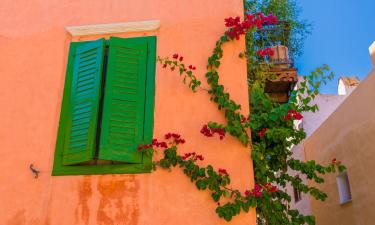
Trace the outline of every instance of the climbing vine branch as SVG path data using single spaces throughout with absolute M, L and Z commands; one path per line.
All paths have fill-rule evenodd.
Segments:
M 165 141 L 159 141 L 155 138 L 151 143 L 139 146 L 138 150 L 150 154 L 159 150 L 163 150 L 163 158 L 153 163 L 154 168 L 168 169 L 175 167 L 182 169 L 184 173 L 199 190 L 206 190 L 210 192 L 212 198 L 218 205 L 216 211 L 219 217 L 229 221 L 242 211 L 248 212 L 251 207 L 257 207 L 258 224 L 315 224 L 314 216 L 306 216 L 290 208 L 291 197 L 283 190 L 288 183 L 298 190 L 308 194 L 319 200 L 325 200 L 327 195 L 315 187 L 304 184 L 299 177 L 289 175 L 288 171 L 293 169 L 310 180 L 320 183 L 324 182 L 322 175 L 339 171 L 345 171 L 345 166 L 335 159 L 326 166 L 319 165 L 312 161 L 305 162 L 293 159 L 290 149 L 301 142 L 307 136 L 304 131 L 295 127 L 294 122 L 303 119 L 302 112 L 315 112 L 319 107 L 312 103 L 318 92 L 320 85 L 333 77 L 326 65 L 313 71 L 310 75 L 304 76 L 302 81 L 296 89 L 291 92 L 289 103 L 283 104 L 278 104 L 264 92 L 265 82 L 268 78 L 266 73 L 272 66 L 270 59 L 275 52 L 272 48 L 263 48 L 254 44 L 247 44 L 246 52 L 240 54 L 240 58 L 246 56 L 249 70 L 252 77 L 250 85 L 250 105 L 251 111 L 249 115 L 241 115 L 241 106 L 234 101 L 219 80 L 219 69 L 223 55 L 222 47 L 226 42 L 238 40 L 242 34 L 250 36 L 264 25 L 275 24 L 279 23 L 277 17 L 271 14 L 266 16 L 261 13 L 247 14 L 242 22 L 240 17 L 225 18 L 225 25 L 228 29 L 217 41 L 211 55 L 208 59 L 205 77 L 209 86 L 208 90 L 201 88 L 201 83 L 194 74 L 196 68 L 192 65 L 186 66 L 183 57 L 177 53 L 170 57 L 158 57 L 157 61 L 166 69 L 177 71 L 192 91 L 196 92 L 198 88 L 210 94 L 210 100 L 216 103 L 219 110 L 223 111 L 226 119 L 226 125 L 211 121 L 204 124 L 200 132 L 207 137 L 218 136 L 222 141 L 227 133 L 235 137 L 245 146 L 249 146 L 251 140 L 252 150 L 251 157 L 254 163 L 255 186 L 243 193 L 230 187 L 231 179 L 228 172 L 224 169 L 215 170 L 211 165 L 199 166 L 195 161 L 203 161 L 204 157 L 193 151 L 180 156 L 177 151 L 179 145 L 186 143 L 179 134 L 171 133 L 165 134 Z M 223 198 L 226 198 L 225 204 L 221 204 Z M 251 133 L 246 132 L 250 127 Z

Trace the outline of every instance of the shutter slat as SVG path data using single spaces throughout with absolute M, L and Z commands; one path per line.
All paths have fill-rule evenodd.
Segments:
M 104 103 L 99 155 L 99 159 L 118 161 L 129 163 L 142 163 L 142 154 L 136 150 L 138 145 L 144 142 L 144 123 L 145 101 L 147 66 L 147 41 L 141 38 L 132 38 L 124 39 L 111 37 L 110 42 L 109 55 L 105 88 Z
M 63 156 L 63 165 L 70 165 L 89 161 L 93 159 L 95 153 L 96 139 L 96 133 L 98 117 L 99 103 L 101 92 L 102 73 L 105 44 L 104 39 L 90 42 L 77 47 L 75 56 L 70 103 L 70 114 L 67 127 Z

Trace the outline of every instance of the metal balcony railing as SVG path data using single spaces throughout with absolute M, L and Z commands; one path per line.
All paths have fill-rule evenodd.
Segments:
M 285 21 L 279 21 L 278 24 L 269 24 L 263 25 L 263 27 L 255 32 L 254 36 L 254 40 L 256 44 L 259 48 L 272 48 L 276 46 L 284 46 L 289 47 L 289 38 L 291 30 L 290 23 Z M 274 65 L 285 65 L 290 68 L 294 67 L 294 63 L 293 56 L 288 55 L 288 57 L 280 58 L 274 58 L 271 60 Z

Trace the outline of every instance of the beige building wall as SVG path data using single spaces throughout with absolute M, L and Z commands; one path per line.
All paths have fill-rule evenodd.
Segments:
M 291 208 L 298 209 L 298 211 L 304 215 L 311 215 L 312 213 L 311 208 L 311 204 L 310 200 L 309 195 L 306 194 L 301 192 L 301 199 L 297 201 L 296 200 L 294 194 L 294 189 L 291 184 L 288 183 L 286 187 L 286 189 L 287 193 L 292 197 L 290 204 Z M 292 148 L 293 154 L 293 158 L 296 159 L 303 161 L 305 160 L 303 145 L 299 144 L 299 145 L 295 146 Z M 295 176 L 297 175 L 305 182 L 303 183 L 307 183 L 307 180 L 305 176 L 301 176 L 298 172 L 291 170 L 287 171 L 291 176 Z
M 318 163 L 325 164 L 329 163 L 333 158 L 336 158 L 346 165 L 351 189 L 352 200 L 344 204 L 339 204 L 339 195 L 336 180 L 337 174 L 326 175 L 324 184 L 318 185 L 312 182 L 312 185 L 316 186 L 326 192 L 329 197 L 326 202 L 311 200 L 312 206 L 312 212 L 316 216 L 317 224 L 328 225 L 368 225 L 375 224 L 375 215 L 373 205 L 375 201 L 375 192 L 372 190 L 375 185 L 375 103 L 375 72 L 373 69 L 365 80 L 361 82 L 359 86 L 337 109 L 304 143 L 306 160 L 316 160 Z M 371 50 L 372 54 L 372 59 L 375 63 L 375 52 Z
M 295 121 L 295 126 L 299 128 L 303 128 L 306 133 L 306 139 L 314 133 L 314 132 L 336 109 L 351 93 L 358 86 L 357 82 L 355 85 L 348 86 L 348 84 L 344 83 L 343 80 L 347 80 L 352 78 L 344 77 L 340 77 L 338 83 L 338 94 L 318 94 L 311 104 L 317 104 L 320 109 L 316 112 L 304 112 L 302 121 Z M 294 190 L 292 185 L 288 184 L 286 189 L 290 196 L 292 196 L 291 207 L 300 210 L 298 211 L 305 215 L 312 215 L 310 196 L 304 193 L 300 193 L 301 200 L 296 201 L 294 194 Z M 305 161 L 304 141 L 298 145 L 293 147 L 292 150 L 293 154 L 293 158 Z M 289 174 L 293 176 L 299 175 L 302 180 L 307 183 L 306 177 L 300 175 L 296 172 L 290 169 Z M 343 90 L 341 94 L 339 90 Z M 299 79 L 301 82 L 301 77 Z

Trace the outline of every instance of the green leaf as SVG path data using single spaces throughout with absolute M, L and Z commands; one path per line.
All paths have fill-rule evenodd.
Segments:
M 198 180 L 196 183 L 197 188 L 200 190 L 205 190 L 207 186 L 206 182 L 203 180 Z

